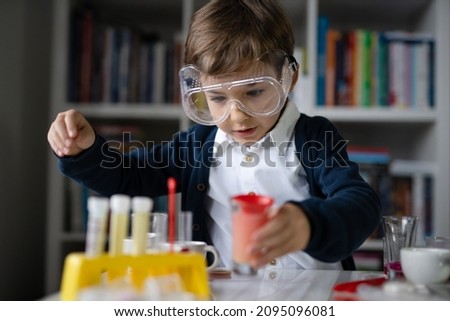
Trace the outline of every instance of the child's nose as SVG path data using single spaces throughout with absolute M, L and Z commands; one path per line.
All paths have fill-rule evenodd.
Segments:
M 241 122 L 249 118 L 250 116 L 241 110 L 238 103 L 233 102 L 231 107 L 230 114 L 230 120 L 234 122 Z

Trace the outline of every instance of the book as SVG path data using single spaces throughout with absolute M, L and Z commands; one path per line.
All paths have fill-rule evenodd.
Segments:
M 389 73 L 388 56 L 388 47 L 387 42 L 382 32 L 376 32 L 374 37 L 376 38 L 372 43 L 376 43 L 375 64 L 376 65 L 374 73 L 374 104 L 378 106 L 389 106 L 389 101 L 388 96 L 389 92 L 388 71 Z
M 110 72 L 110 95 L 109 102 L 116 103 L 120 101 L 120 59 L 121 37 L 121 33 L 117 30 L 113 28 L 112 46 Z
M 337 37 L 335 46 L 336 48 L 336 66 L 335 77 L 334 100 L 335 104 L 339 106 L 348 106 L 350 103 L 348 97 L 348 78 L 347 76 L 348 60 L 346 56 L 346 48 L 348 44 L 347 41 L 348 40 L 347 33 L 343 32 L 340 32 L 338 37 Z
M 325 84 L 325 104 L 328 106 L 334 106 L 336 103 L 335 97 L 336 85 L 336 64 L 337 54 L 336 45 L 339 38 L 340 34 L 337 30 L 330 28 L 326 32 L 326 61 Z
M 349 56 L 348 61 L 348 75 L 349 97 L 349 106 L 357 106 L 359 102 L 358 101 L 358 71 L 359 71 L 357 43 L 357 35 L 356 30 L 351 30 L 348 35 L 348 50 L 346 51 Z
M 131 30 L 127 28 L 123 28 L 118 32 L 120 33 L 119 56 L 118 61 L 119 65 L 118 76 L 118 102 L 124 103 L 129 101 L 129 94 L 130 72 L 130 66 L 131 36 Z
M 91 102 L 91 78 L 92 70 L 93 48 L 93 34 L 94 22 L 93 11 L 86 9 L 82 15 L 81 40 L 81 51 L 80 70 L 79 68 L 80 76 L 80 94 L 79 101 L 84 103 Z
M 92 60 L 91 72 L 90 93 L 90 102 L 101 102 L 103 97 L 102 89 L 103 75 L 103 59 L 104 55 L 103 50 L 105 49 L 104 44 L 104 25 L 98 19 L 94 19 L 93 24 L 93 36 L 92 43 L 93 41 Z
M 381 164 L 385 165 L 390 163 L 391 158 L 389 149 L 385 147 L 365 146 L 361 146 L 349 145 L 347 150 L 350 160 L 357 162 L 359 164 Z
M 164 102 L 165 84 L 167 68 L 167 44 L 162 41 L 155 41 L 152 46 L 153 54 L 153 63 L 152 86 L 152 90 L 153 94 L 152 98 L 152 102 L 156 103 L 160 103 Z
M 360 101 L 359 105 L 363 107 L 367 107 L 372 105 L 372 65 L 374 62 L 372 55 L 372 36 L 370 31 L 366 30 L 361 30 L 359 39 L 361 48 L 361 53 L 360 72 L 361 76 L 360 81 L 361 81 L 360 88 L 361 91 L 360 96 Z
M 397 159 L 391 163 L 390 174 L 392 178 L 392 189 L 393 215 L 412 215 L 418 217 L 417 242 L 419 245 L 423 245 L 425 241 L 425 237 L 433 234 L 433 184 L 435 172 L 435 168 L 434 163 L 426 161 Z
M 392 187 L 391 196 L 392 211 L 391 215 L 396 216 L 412 216 L 413 214 L 412 196 L 413 182 L 412 177 L 408 176 L 393 176 L 391 179 L 392 183 L 391 184 Z
M 325 105 L 326 78 L 327 52 L 327 36 L 326 36 L 328 28 L 329 23 L 328 18 L 319 15 L 318 22 L 317 47 L 317 84 L 316 93 L 317 91 L 316 99 L 316 103 L 319 107 Z
M 113 64 L 112 60 L 115 42 L 115 31 L 111 26 L 106 26 L 103 31 L 103 39 L 102 60 L 101 83 L 101 102 L 111 102 L 112 97 L 111 88 L 112 84 L 111 83 Z
M 139 102 L 139 90 L 140 70 L 141 66 L 140 65 L 141 61 L 140 57 L 141 51 L 141 38 L 140 34 L 136 32 L 132 32 L 131 36 L 130 61 L 130 70 L 129 68 L 130 73 L 128 85 L 128 102 L 135 103 Z

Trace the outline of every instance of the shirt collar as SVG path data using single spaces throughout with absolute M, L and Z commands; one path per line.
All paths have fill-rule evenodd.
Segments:
M 275 142 L 277 147 L 284 146 L 283 142 L 291 141 L 292 135 L 295 125 L 300 117 L 300 113 L 296 105 L 290 99 L 286 106 L 284 111 L 275 127 L 271 130 L 268 134 L 273 142 Z

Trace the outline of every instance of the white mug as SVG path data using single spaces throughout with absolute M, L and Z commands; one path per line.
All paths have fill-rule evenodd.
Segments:
M 450 249 L 438 248 L 410 247 L 401 249 L 401 261 L 402 269 L 406 279 L 413 283 L 425 285 L 435 283 L 442 283 L 447 282 L 450 276 Z
M 173 242 L 173 251 L 177 252 L 190 251 L 198 253 L 202 255 L 206 258 L 208 252 L 212 254 L 213 260 L 212 264 L 208 266 L 207 271 L 211 270 L 217 267 L 220 263 L 220 257 L 215 247 L 206 243 L 202 241 L 185 241 L 181 242 Z M 171 247 L 171 243 L 161 243 L 161 251 L 169 251 Z

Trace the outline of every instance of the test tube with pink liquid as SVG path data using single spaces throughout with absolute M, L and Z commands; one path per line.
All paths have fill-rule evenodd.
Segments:
M 239 274 L 252 275 L 256 274 L 256 270 L 249 264 L 252 257 L 250 253 L 248 253 L 248 245 L 250 244 L 253 233 L 264 225 L 268 220 L 268 216 L 270 209 L 274 202 L 274 201 L 271 197 L 263 195 L 258 195 L 243 194 L 231 197 L 232 207 L 233 247 L 233 268 L 235 272 Z

